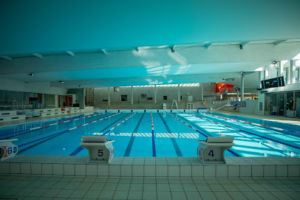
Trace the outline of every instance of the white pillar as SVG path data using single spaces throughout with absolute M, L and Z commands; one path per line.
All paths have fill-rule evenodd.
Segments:
M 265 67 L 264 76 L 264 80 L 270 79 L 269 78 L 269 70 L 268 66 Z
M 133 86 L 131 86 L 131 105 L 133 105 Z
M 180 84 L 178 84 L 178 104 L 180 101 Z
M 244 105 L 243 100 L 244 102 L 244 76 L 242 73 L 241 78 L 241 104 L 242 108 Z
M 156 99 L 157 93 L 157 89 L 155 84 L 155 88 L 153 89 L 155 89 L 154 94 L 154 102 L 156 105 L 157 99 L 156 101 L 157 97 Z
M 300 83 L 300 68 L 298 68 L 298 83 Z
M 284 64 L 283 61 L 280 61 L 279 63 L 277 76 L 279 77 L 283 76 L 283 68 Z
M 55 95 L 55 108 L 58 108 L 58 95 Z
M 110 87 L 108 87 L 108 104 L 110 107 Z
M 201 83 L 200 86 L 201 87 L 200 90 L 201 90 L 200 95 L 200 100 L 203 101 L 204 100 L 203 97 L 203 93 L 204 83 Z
M 289 74 L 290 82 L 290 84 L 294 84 L 295 82 L 295 78 L 294 74 L 296 69 L 294 62 L 294 60 L 290 60 L 290 67 L 289 72 L 290 76 Z
M 262 88 L 261 84 L 262 76 L 262 72 L 260 71 L 258 71 L 258 88 Z

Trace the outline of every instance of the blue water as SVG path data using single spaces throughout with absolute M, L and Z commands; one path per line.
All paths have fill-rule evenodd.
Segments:
M 15 144 L 19 146 L 19 154 L 24 155 L 43 155 L 88 156 L 87 150 L 80 148 L 81 136 L 86 135 L 97 135 L 105 134 L 109 140 L 116 140 L 113 144 L 115 148 L 115 156 L 155 157 L 196 157 L 196 150 L 199 144 L 196 140 L 204 140 L 208 137 L 235 137 L 234 141 L 235 145 L 231 148 L 232 152 L 226 151 L 224 156 L 231 157 L 239 156 L 244 157 L 299 157 L 300 153 L 300 138 L 298 135 L 285 133 L 278 131 L 239 122 L 216 117 L 195 112 L 193 113 L 172 113 L 166 112 L 160 113 L 152 112 L 154 129 L 152 134 L 151 119 L 151 113 L 127 113 L 123 112 L 119 113 L 108 112 L 100 115 L 96 115 L 89 117 L 82 115 L 19 125 L 0 128 L 0 139 L 18 139 Z M 30 128 L 47 125 L 68 120 L 77 119 L 73 121 L 44 128 L 30 131 Z M 118 124 L 130 116 L 130 118 L 114 129 L 112 128 Z M 110 117 L 90 124 L 86 124 L 105 117 Z M 248 118 L 247 121 L 257 123 L 256 119 Z M 75 129 L 71 129 L 84 124 L 86 125 Z M 182 123 L 178 119 L 183 120 L 186 124 Z M 276 124 L 279 128 L 282 124 Z M 187 124 L 193 127 L 191 129 Z

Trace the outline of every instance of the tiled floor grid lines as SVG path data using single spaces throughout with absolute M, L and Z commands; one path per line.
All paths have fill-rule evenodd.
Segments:
M 300 200 L 300 178 L 265 178 L 261 177 L 251 178 L 222 178 L 218 179 L 214 178 L 206 179 L 200 178 L 196 179 L 186 178 L 161 178 L 157 177 L 123 178 L 110 178 L 90 176 L 91 177 L 55 176 L 50 176 L 2 175 L 0 178 L 0 197 L 3 199 L 16 199 L 23 200 L 27 199 L 31 200 L 38 199 L 56 200 L 69 199 L 130 199 L 173 200 L 199 200 L 203 199 L 214 200 L 218 199 L 223 200 L 231 199 L 236 200 L 242 200 L 246 199 L 261 200 L 261 199 L 270 200 L 280 199 L 281 200 Z

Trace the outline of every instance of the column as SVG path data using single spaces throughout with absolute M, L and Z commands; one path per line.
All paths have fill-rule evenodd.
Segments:
M 268 66 L 266 66 L 264 72 L 264 80 L 270 79 L 269 78 L 269 71 Z
M 108 104 L 110 107 L 110 87 L 108 87 Z
M 58 108 L 58 95 L 55 95 L 55 108 Z
M 200 89 L 201 91 L 200 96 L 201 94 L 200 99 L 202 102 L 204 100 L 203 97 L 203 93 L 204 83 L 201 83 L 200 86 L 201 88 Z
M 133 86 L 131 86 L 131 105 L 133 105 Z
M 157 99 L 156 101 L 157 97 L 156 99 L 157 93 L 157 89 L 155 84 L 155 88 L 153 89 L 155 89 L 154 94 L 154 102 L 156 105 Z
M 279 63 L 277 75 L 278 77 L 283 76 L 283 68 L 284 64 L 283 61 L 280 61 Z
M 298 68 L 298 73 L 297 71 L 298 75 L 298 83 L 300 83 L 300 68 Z
M 180 84 L 178 84 L 178 104 L 180 101 Z
M 290 84 L 294 84 L 295 82 L 295 75 L 294 77 L 295 69 L 296 69 L 294 64 L 294 60 L 290 60 L 289 76 L 290 81 L 289 82 Z
M 260 70 L 258 73 L 258 88 L 262 88 L 261 83 L 262 77 L 262 73 Z
M 244 104 L 244 76 L 242 73 L 241 78 L 241 105 L 243 108 Z

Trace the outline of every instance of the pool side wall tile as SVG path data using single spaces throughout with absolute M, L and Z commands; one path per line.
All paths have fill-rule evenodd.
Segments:
M 288 173 L 287 174 L 288 169 L 287 165 L 276 165 L 276 177 L 287 177 Z
M 300 171 L 299 171 L 300 169 L 300 165 L 296 164 L 292 165 L 288 165 L 288 177 L 299 177 L 300 175 Z
M 240 175 L 240 170 L 239 165 L 229 165 L 227 166 L 228 172 L 228 177 L 239 177 Z
M 242 164 L 244 165 L 240 165 L 240 177 L 251 177 L 251 165 L 250 165 Z
M 0 174 L 9 174 L 10 172 L 10 163 L 0 163 L 0 170 L 1 168 Z
M 166 165 L 156 165 L 156 176 L 159 177 L 164 177 L 168 176 L 168 166 Z
M 21 172 L 21 164 L 19 163 L 10 163 L 10 173 L 13 174 L 20 174 Z
M 216 165 L 204 165 L 204 177 L 215 177 L 216 175 Z
M 154 177 L 156 173 L 156 170 L 155 165 L 144 165 L 144 176 L 150 177 Z
M 190 165 L 180 165 L 180 177 L 191 177 L 192 175 L 192 169 Z
M 31 174 L 31 163 L 21 163 L 21 174 Z M 0 168 L 1 170 L 1 165 Z
M 227 170 L 228 166 L 224 164 L 225 165 L 216 165 L 216 177 L 227 177 L 228 175 L 228 168 Z
M 78 164 L 76 165 L 75 166 L 75 176 L 86 176 L 87 175 L 86 170 L 87 172 L 86 165 L 84 164 Z
M 42 167 L 41 163 L 31 163 L 31 172 L 32 174 L 36 174 L 41 175 L 42 173 Z
M 98 170 L 97 169 L 98 173 L 98 176 L 104 177 L 108 177 L 109 175 L 109 165 L 107 164 L 102 164 L 97 166 Z
M 192 165 L 192 177 L 203 177 L 204 175 L 204 166 L 202 165 Z
M 264 166 L 262 165 L 252 165 L 251 169 L 252 167 L 252 177 L 263 177 L 264 175 Z
M 65 164 L 63 165 L 64 167 L 64 176 L 74 176 L 75 174 L 75 165 L 73 164 Z
M 264 165 L 264 177 L 275 177 L 276 172 L 275 167 L 277 166 L 273 165 Z
M 132 175 L 132 165 L 121 165 L 121 176 L 124 177 L 131 177 Z
M 121 171 L 120 167 L 121 169 L 120 165 L 114 165 L 116 164 L 112 165 L 109 165 L 109 176 L 115 176 L 116 177 L 121 175 Z
M 142 165 L 133 165 L 132 167 L 133 177 L 143 177 L 144 175 L 144 166 Z
M 178 164 L 178 166 L 174 165 L 168 165 L 168 172 L 169 172 L 168 176 L 171 177 L 179 177 L 180 174 L 179 169 L 180 171 L 179 166 Z
M 53 164 L 53 175 L 64 175 L 63 164 Z
M 97 165 L 93 164 L 87 164 L 86 167 L 86 172 L 87 176 L 97 176 L 98 174 L 98 172 Z
M 45 175 L 53 175 L 53 165 L 51 164 L 44 164 L 43 162 L 42 167 L 42 174 Z

